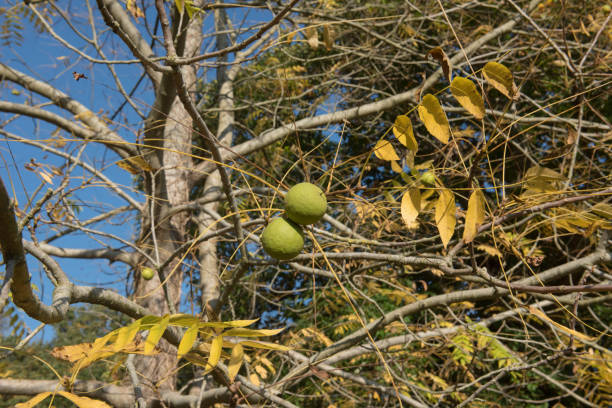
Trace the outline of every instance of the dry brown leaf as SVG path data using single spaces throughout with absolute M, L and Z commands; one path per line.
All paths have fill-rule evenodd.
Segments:
M 319 45 L 318 34 L 317 30 L 315 27 L 309 26 L 304 31 L 306 36 L 307 42 L 311 48 L 316 49 L 317 49 Z
M 452 68 L 452 63 L 441 47 L 436 47 L 428 52 L 428 56 L 433 57 L 441 66 L 445 77 L 449 83 L 451 82 Z

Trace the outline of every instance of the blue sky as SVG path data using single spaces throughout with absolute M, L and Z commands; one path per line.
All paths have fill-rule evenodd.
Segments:
M 123 100 L 106 66 L 92 64 L 47 35 L 38 33 L 30 22 L 23 20 L 22 43 L 0 47 L 0 58 L 2 62 L 31 76 L 50 84 L 74 98 L 96 113 L 101 112 L 110 117 Z M 41 183 L 45 184 L 34 200 L 41 197 L 48 188 L 59 186 L 60 178 L 55 177 L 51 186 L 35 173 L 24 167 L 33 160 L 43 168 L 59 167 L 67 163 L 64 159 L 16 141 L 11 141 L 0 135 L 0 175 L 10 193 L 14 193 L 21 210 Z M 64 270 L 75 283 L 113 288 L 125 294 L 127 267 L 119 263 L 112 265 L 105 261 L 70 259 L 57 259 Z M 83 153 L 83 160 L 103 170 L 106 176 L 120 185 L 141 203 L 145 199 L 137 192 L 131 191 L 131 175 L 113 164 L 118 158 L 113 153 L 97 144 L 89 143 Z M 108 209 L 125 205 L 125 201 L 103 187 L 90 187 L 75 192 L 72 198 L 81 204 L 79 218 L 84 220 L 98 214 L 98 209 Z M 4 126 L 3 130 L 32 140 L 47 141 L 57 127 L 25 118 L 20 118 Z M 117 116 L 113 129 L 126 140 L 134 142 L 142 121 L 130 106 L 126 105 L 121 114 Z M 0 88 L 0 99 L 16 103 L 39 103 L 47 101 L 5 80 Z M 32 281 L 40 290 L 39 294 L 45 303 L 50 303 L 52 286 L 36 260 L 28 258 Z M 95 50 L 62 22 L 52 25 L 57 34 L 85 53 L 97 57 Z M 113 59 L 132 59 L 118 39 L 108 31 L 99 37 L 106 47 L 104 51 Z M 131 90 L 143 71 L 138 64 L 114 66 L 127 92 Z M 118 225 L 96 224 L 94 228 L 117 235 L 130 241 L 135 235 L 136 222 L 132 220 Z M 101 245 L 83 234 L 74 234 L 53 242 L 54 245 L 75 248 L 97 248 Z M 147 113 L 154 97 L 149 83 L 145 77 L 133 97 L 142 112 Z M 240 9 L 232 17 L 234 24 L 259 22 L 269 16 L 268 12 Z M 91 29 L 87 26 L 86 9 L 73 6 L 71 11 L 81 15 L 75 20 L 78 28 L 91 37 Z M 68 188 L 79 186 L 88 174 L 78 167 Z M 73 121 L 72 115 L 59 108 L 44 106 L 49 110 Z M 209 35 L 213 30 L 212 19 L 209 15 L 205 21 L 204 32 Z M 43 226 L 37 229 L 40 240 L 54 232 Z M 26 325 L 32 329 L 40 323 L 21 313 Z M 73 71 L 86 74 L 87 79 L 75 81 L 72 75 Z M 78 141 L 67 144 L 69 148 L 78 149 L 82 144 Z M 0 124 L 12 116 L 0 112 Z M 210 79 L 216 76 L 215 70 L 208 70 L 205 75 Z M 45 330 L 44 339 L 52 338 L 52 330 Z M 103 240 L 116 247 L 121 246 L 117 242 Z M 23 238 L 32 240 L 26 230 Z M 97 22 L 103 24 L 100 16 L 96 14 Z

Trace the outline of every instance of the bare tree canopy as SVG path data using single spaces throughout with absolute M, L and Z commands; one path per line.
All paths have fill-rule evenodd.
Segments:
M 612 148 L 612 11 L 608 1 L 529 0 L 387 1 L 331 0 L 249 1 L 157 0 L 5 1 L 0 7 L 0 219 L 2 252 L 0 406 L 159 407 L 603 407 L 612 405 L 612 269 Z

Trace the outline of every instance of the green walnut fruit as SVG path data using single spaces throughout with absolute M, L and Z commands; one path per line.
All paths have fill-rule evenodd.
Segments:
M 434 176 L 433 172 L 427 171 L 421 175 L 420 180 L 425 184 L 430 185 L 434 185 L 435 183 L 435 174 Z
M 288 260 L 293 258 L 299 254 L 302 250 L 304 245 L 304 237 L 300 227 L 292 221 L 279 217 L 270 222 L 261 235 L 261 241 L 263 248 L 268 255 L 279 260 Z
M 325 195 L 321 189 L 314 184 L 306 183 L 301 183 L 292 187 L 285 196 L 285 209 L 287 217 L 298 224 L 307 225 L 315 223 L 321 219 L 325 213 L 327 208 L 327 201 Z
M 147 280 L 151 280 L 154 276 L 154 270 L 150 268 L 146 267 L 143 267 L 141 270 L 141 275 L 143 279 Z

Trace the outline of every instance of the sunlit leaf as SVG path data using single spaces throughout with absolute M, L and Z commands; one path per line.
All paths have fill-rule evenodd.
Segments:
M 186 330 L 184 335 L 180 342 L 178 347 L 177 354 L 179 358 L 183 355 L 187 353 L 191 349 L 197 338 L 199 329 L 199 322 L 197 322 Z
M 149 336 L 148 334 L 145 344 L 144 349 L 145 355 L 153 352 L 156 346 L 163 335 L 169 323 L 170 317 L 169 315 L 165 315 L 162 319 L 158 324 L 154 326 L 149 329 Z
M 453 192 L 448 189 L 444 188 L 439 191 L 439 197 L 435 207 L 435 221 L 444 247 L 446 248 L 454 232 L 456 221 L 456 215 L 455 200 Z
M 283 331 L 285 328 L 277 329 L 253 329 L 239 328 L 235 328 L 227 331 L 222 334 L 225 336 L 254 337 L 269 336 L 275 335 Z
M 211 370 L 216 367 L 220 359 L 222 350 L 223 342 L 223 336 L 218 336 L 214 338 L 211 343 L 209 355 L 207 363 L 207 370 Z
M 417 109 L 421 120 L 424 124 L 428 132 L 444 144 L 448 143 L 450 132 L 449 124 L 445 113 L 436 97 L 430 94 L 426 94 Z
M 123 349 L 127 345 L 131 343 L 139 330 L 139 326 L 135 324 L 130 325 L 125 327 L 120 328 L 118 331 L 116 340 L 113 346 L 113 351 L 117 352 Z
M 478 249 L 483 251 L 492 256 L 501 257 L 502 257 L 502 253 L 496 248 L 492 246 L 482 244 L 475 247 Z
M 15 408 L 31 408 L 35 406 L 52 394 L 51 392 L 44 392 L 39 394 L 38 394 L 29 400 L 23 403 L 19 403 L 15 405 Z
M 312 26 L 308 26 L 304 31 L 307 41 L 307 42 L 311 48 L 316 49 L 318 48 L 319 42 L 318 37 L 318 33 L 316 28 Z
M 450 88 L 453 95 L 462 106 L 477 119 L 482 119 L 485 113 L 484 102 L 482 97 L 478 91 L 475 84 L 469 79 L 461 77 L 455 77 L 452 82 Z
M 254 319 L 252 320 L 239 320 L 223 322 L 202 322 L 201 327 L 224 328 L 241 327 L 245 327 L 250 325 L 258 321 L 260 319 Z
M 405 192 L 402 198 L 401 205 L 401 214 L 403 219 L 407 226 L 411 226 L 417 218 L 420 211 L 421 199 L 420 188 L 411 188 Z
M 475 188 L 468 201 L 468 207 L 466 212 L 464 232 L 463 233 L 463 240 L 467 243 L 472 242 L 478 231 L 479 226 L 483 223 L 485 216 L 484 196 L 481 190 Z
M 452 73 L 452 63 L 441 47 L 436 47 L 428 52 L 428 55 L 434 58 L 441 65 L 443 72 L 444 76 L 450 84 Z
M 518 99 L 519 93 L 517 88 L 514 82 L 512 72 L 502 64 L 492 61 L 486 64 L 483 69 L 483 74 L 488 82 L 495 88 L 510 99 Z
M 58 391 L 57 393 L 67 399 L 74 403 L 77 407 L 82 408 L 111 408 L 111 406 L 106 403 L 102 401 L 96 400 L 86 397 L 82 396 L 78 396 L 74 394 L 67 392 L 62 391 Z
M 413 151 L 418 151 L 418 145 L 414 135 L 413 129 L 411 121 L 409 117 L 405 115 L 399 115 L 396 119 L 393 128 L 393 132 L 397 139 L 405 146 L 409 149 Z
M 292 348 L 281 345 L 273 343 L 258 341 L 246 340 L 248 341 L 242 341 L 238 344 L 248 347 L 264 349 L 275 350 L 285 351 L 292 350 L 290 349 Z
M 402 167 L 399 165 L 397 161 L 393 160 L 390 161 L 391 165 L 391 169 L 395 172 L 398 173 L 402 173 L 403 171 Z
M 388 161 L 395 160 L 399 160 L 399 157 L 390 142 L 385 140 L 379 140 L 376 144 L 374 148 L 374 152 L 377 157 L 382 160 Z
M 228 376 L 232 382 L 239 371 L 243 361 L 244 357 L 244 350 L 241 344 L 236 344 L 232 349 L 232 351 L 228 365 Z

